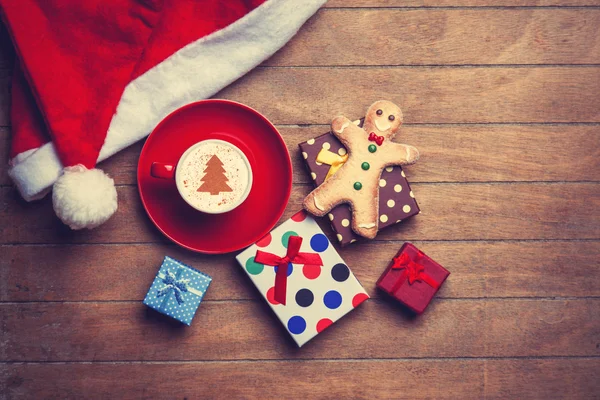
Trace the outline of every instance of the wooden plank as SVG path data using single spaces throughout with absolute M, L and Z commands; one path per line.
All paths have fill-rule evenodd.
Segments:
M 474 240 L 521 239 L 600 239 L 600 185 L 596 183 L 556 183 L 552 184 L 416 184 L 412 187 L 421 209 L 422 214 L 382 231 L 377 238 L 381 240 Z M 53 213 L 50 197 L 38 202 L 28 203 L 21 200 L 14 188 L 0 187 L 0 244 L 15 243 L 137 243 L 166 241 L 146 216 L 135 187 L 118 187 L 119 209 L 113 218 L 99 228 L 87 231 L 72 231 L 61 223 Z M 286 219 L 302 208 L 301 202 L 310 189 L 308 185 L 294 185 L 289 203 L 282 219 Z
M 551 67 L 519 68 L 458 67 L 452 68 L 410 67 L 324 68 L 257 68 L 231 86 L 220 92 L 217 96 L 242 102 L 258 110 L 277 124 L 328 123 L 334 115 L 362 116 L 370 103 L 380 99 L 391 99 L 402 106 L 406 123 L 489 123 L 528 122 L 600 122 L 600 78 L 600 67 Z
M 54 243 L 89 243 L 109 241 L 114 242 L 163 242 L 167 241 L 147 217 L 140 200 L 136 187 L 117 187 L 119 199 L 118 210 L 114 217 L 106 223 L 101 228 L 88 231 L 73 231 L 59 221 L 53 212 L 51 196 L 47 196 L 40 201 L 28 203 L 21 198 L 15 188 L 9 187 L 0 187 L 0 241 L 4 243 L 42 243 L 35 238 Z M 27 222 L 33 225 L 26 226 Z
M 600 176 L 600 137 L 597 126 L 582 125 L 437 125 L 431 126 L 409 125 L 404 127 L 396 140 L 419 147 L 422 157 L 418 163 L 406 168 L 413 182 L 480 182 L 505 181 L 597 181 Z M 320 125 L 304 127 L 282 126 L 278 128 L 287 144 L 293 164 L 295 183 L 308 183 L 310 179 L 296 144 L 329 131 L 329 126 Z M 135 184 L 138 158 L 142 145 L 141 141 L 99 165 L 114 179 L 117 184 Z M 0 185 L 10 185 L 7 173 L 8 165 L 9 128 L 0 128 Z
M 572 359 L 449 360 L 315 361 L 298 363 L 280 362 L 259 363 L 253 362 L 180 363 L 38 364 L 1 364 L 2 380 L 0 386 L 10 399 L 26 398 L 184 398 L 264 398 L 266 392 L 272 398 L 317 398 L 338 398 L 453 399 L 540 399 L 561 398 L 574 400 L 589 398 L 600 391 L 597 373 L 600 363 L 599 359 Z
M 525 68 L 475 67 L 418 67 L 280 68 L 262 67 L 254 70 L 215 96 L 239 101 L 255 108 L 277 124 L 328 124 L 333 116 L 340 114 L 355 117 L 363 116 L 368 105 L 379 99 L 391 99 L 402 106 L 406 123 L 461 123 L 600 122 L 600 78 L 600 67 L 587 66 L 583 67 L 529 67 Z M 6 89 L 0 89 L 0 110 L 7 113 L 9 101 Z M 0 114 L 0 126 L 8 125 L 8 116 Z M 0 78 L 0 88 L 7 88 L 8 77 Z
M 589 40 L 600 36 L 600 10 L 562 9 L 387 9 L 324 9 L 308 22 L 291 41 L 264 65 L 292 66 L 337 65 L 430 65 L 507 64 L 594 64 L 600 62 L 600 40 Z
M 582 6 L 596 6 L 600 5 L 600 0 L 330 0 L 322 7 L 329 8 L 350 8 L 373 7 L 423 8 L 440 7 L 470 7 L 474 8 L 481 7 L 527 7 Z
M 4 332 L 2 361 L 144 361 L 296 359 L 338 359 L 428 357 L 597 356 L 599 339 L 600 298 L 572 300 L 434 300 L 424 315 L 416 318 L 406 315 L 396 302 L 371 300 L 352 312 L 299 350 L 264 301 L 220 302 L 207 301 L 202 304 L 190 328 L 145 306 L 140 302 L 64 303 L 0 303 L 0 313 Z
M 597 396 L 600 391 L 600 381 L 597 376 L 600 365 L 600 359 L 594 357 L 593 359 L 529 360 L 514 361 L 510 360 L 486 360 L 484 369 L 485 377 L 485 399 L 506 399 L 510 398 L 531 399 L 589 399 Z
M 250 285 L 241 269 L 231 255 L 212 256 L 195 254 L 173 245 L 147 245 L 0 246 L 0 301 L 75 301 L 142 300 L 164 256 L 169 255 L 197 268 L 213 277 L 213 282 L 205 300 L 228 300 L 261 299 L 260 294 Z M 450 270 L 452 274 L 438 294 L 437 298 L 447 298 L 587 296 L 600 296 L 600 241 L 556 241 L 552 242 L 414 242 L 417 246 Z M 383 297 L 375 287 L 376 281 L 402 243 L 379 242 L 341 249 L 340 253 L 367 291 L 375 298 Z M 132 280 L 140 284 L 131 285 Z

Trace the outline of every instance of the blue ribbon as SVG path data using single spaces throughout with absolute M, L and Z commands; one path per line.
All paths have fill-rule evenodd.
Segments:
M 183 268 L 180 268 L 176 274 L 168 270 L 167 270 L 165 275 L 162 279 L 164 286 L 157 291 L 157 297 L 167 296 L 161 305 L 163 307 L 168 300 L 168 294 L 173 293 L 178 304 L 180 305 L 184 303 L 184 300 L 181 293 L 185 293 L 189 291 L 188 285 L 190 281 L 189 279 L 181 279 L 181 275 L 183 271 Z

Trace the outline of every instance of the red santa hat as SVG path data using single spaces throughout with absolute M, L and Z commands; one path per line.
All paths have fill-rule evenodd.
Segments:
M 84 0 L 0 0 L 0 9 L 16 48 L 18 59 L 12 85 L 12 145 L 9 175 L 25 200 L 42 198 L 53 186 L 53 205 L 58 216 L 73 229 L 92 228 L 104 222 L 117 210 L 117 196 L 112 179 L 94 167 L 98 163 L 148 135 L 160 120 L 176 109 L 188 103 L 210 97 L 269 57 L 287 42 L 301 26 L 327 0 Z

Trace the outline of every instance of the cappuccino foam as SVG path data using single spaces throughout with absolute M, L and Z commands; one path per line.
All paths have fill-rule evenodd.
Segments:
M 217 213 L 229 211 L 244 201 L 251 184 L 251 173 L 246 159 L 236 147 L 226 142 L 214 140 L 208 140 L 196 145 L 179 163 L 177 169 L 177 179 L 180 192 L 187 202 L 199 210 L 211 213 Z

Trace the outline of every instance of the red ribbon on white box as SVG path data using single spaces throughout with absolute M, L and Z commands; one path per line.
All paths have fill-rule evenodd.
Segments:
M 299 252 L 303 239 L 299 236 L 289 236 L 286 255 L 283 257 L 270 253 L 259 250 L 257 250 L 254 261 L 263 265 L 276 266 L 277 268 L 275 280 L 274 299 L 281 304 L 286 305 L 287 279 L 288 263 L 316 265 L 321 266 L 323 265 L 320 255 L 312 253 L 303 253 Z

